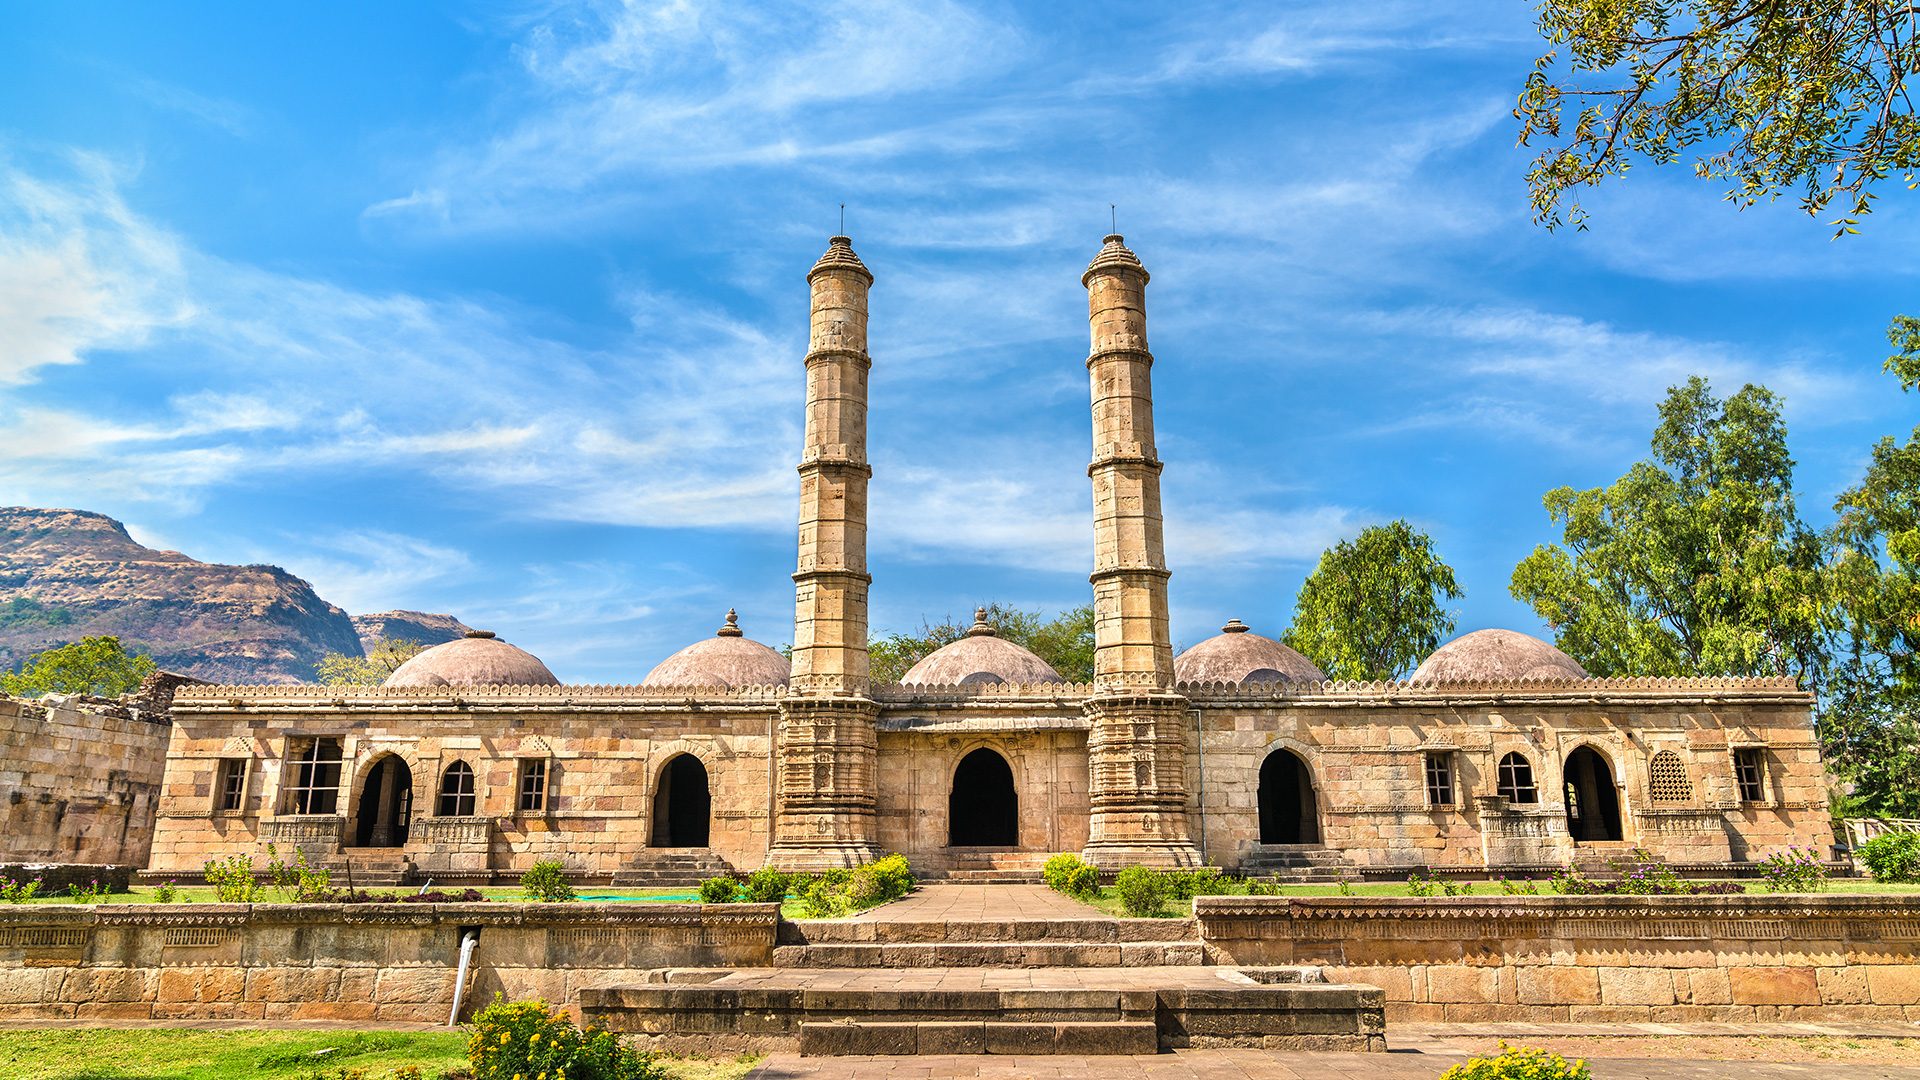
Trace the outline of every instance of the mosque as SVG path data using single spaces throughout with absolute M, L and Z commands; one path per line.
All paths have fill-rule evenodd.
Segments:
M 1091 684 L 1067 683 L 1041 658 L 999 636 L 984 619 L 887 686 L 868 675 L 867 446 L 869 271 L 845 237 L 835 237 L 807 276 L 812 296 L 791 659 L 749 637 L 732 611 L 715 634 L 665 658 L 635 686 L 565 686 L 534 656 L 484 631 L 420 652 L 379 687 L 189 686 L 177 692 L 149 875 L 197 874 L 207 860 L 278 844 L 374 881 L 509 882 L 538 858 L 559 858 L 587 882 L 669 882 L 765 865 L 820 870 L 901 851 L 925 874 L 1028 873 L 1051 853 L 1075 851 L 1104 868 L 1137 865 L 1403 876 L 1413 870 L 1533 874 L 1642 847 L 1694 871 L 1732 872 L 1787 844 L 1831 849 L 1825 775 L 1811 721 L 1812 695 L 1787 679 L 1592 679 L 1568 655 L 1529 635 L 1502 630 L 1471 632 L 1438 649 L 1405 682 L 1331 683 L 1306 657 L 1236 621 L 1175 657 L 1172 649 L 1145 306 L 1149 273 L 1119 235 L 1109 235 L 1081 278 L 1089 296 L 1096 661 Z

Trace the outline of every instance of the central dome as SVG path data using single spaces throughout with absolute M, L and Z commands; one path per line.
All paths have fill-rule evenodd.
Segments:
M 383 686 L 401 688 L 502 686 L 517 685 L 560 685 L 559 681 L 539 659 L 527 652 L 498 639 L 492 631 L 471 630 L 462 638 L 428 648 L 403 663 L 384 681 Z
M 790 661 L 775 649 L 746 638 L 739 627 L 736 611 L 729 609 L 725 623 L 714 636 L 685 647 L 662 661 L 641 681 L 644 686 L 711 687 L 768 686 L 788 684 L 791 668 Z
M 1027 685 L 1065 681 L 1048 663 L 1027 649 L 998 637 L 995 629 L 986 622 L 986 610 L 976 609 L 976 622 L 963 637 L 934 651 L 915 664 L 900 680 L 902 684 L 933 685 L 970 685 L 988 683 Z
M 1442 646 L 1419 665 L 1409 680 L 1418 683 L 1493 682 L 1584 679 L 1589 677 L 1586 671 L 1567 654 L 1547 642 L 1533 636 L 1505 629 L 1486 629 L 1462 635 Z
M 1175 678 L 1179 682 L 1282 683 L 1297 684 L 1325 682 L 1326 675 L 1304 655 L 1280 642 L 1251 632 L 1246 625 L 1236 619 L 1228 622 L 1219 634 L 1185 650 L 1174 659 Z

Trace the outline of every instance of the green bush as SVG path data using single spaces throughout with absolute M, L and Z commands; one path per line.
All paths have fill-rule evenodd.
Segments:
M 1043 878 L 1048 887 L 1058 892 L 1078 898 L 1085 898 L 1098 893 L 1097 869 L 1075 853 L 1061 853 L 1050 857 L 1043 866 Z
M 702 903 L 721 904 L 734 902 L 740 898 L 741 889 L 739 883 L 729 876 L 717 876 L 703 880 L 698 887 L 698 894 Z
M 792 876 L 771 867 L 764 867 L 753 872 L 747 879 L 737 899 L 747 902 L 762 903 L 779 903 L 784 901 L 792 885 Z
M 1789 846 L 1770 854 L 1758 864 L 1760 874 L 1769 892 L 1802 892 L 1821 891 L 1826 889 L 1829 873 L 1816 848 L 1810 846 L 1803 848 Z
M 0 875 L 0 901 L 16 904 L 28 902 L 34 898 L 43 882 L 43 878 L 36 878 L 30 881 L 23 879 L 14 879 Z
M 563 902 L 576 900 L 575 891 L 567 879 L 563 862 L 557 859 L 544 859 L 536 861 L 521 877 L 520 884 L 523 896 L 531 900 L 546 902 Z
M 905 856 L 890 854 L 872 863 L 853 869 L 832 869 L 812 879 L 796 879 L 795 890 L 806 916 L 813 918 L 842 918 L 854 912 L 902 897 L 913 889 L 915 880 Z
M 1236 893 L 1239 887 L 1236 882 L 1228 878 L 1217 867 L 1205 867 L 1197 869 L 1164 872 L 1171 898 L 1183 901 L 1190 900 L 1197 896 L 1230 895 Z
M 1169 889 L 1166 875 L 1144 867 L 1130 867 L 1121 871 L 1116 879 L 1115 887 L 1126 914 L 1132 917 L 1150 917 L 1161 913 L 1168 897 Z
M 1857 855 L 1866 866 L 1876 881 L 1888 883 L 1907 883 L 1920 882 L 1920 833 L 1902 832 L 1887 832 L 1871 839 L 1856 850 Z
M 1491 1058 L 1476 1057 L 1452 1067 L 1442 1074 L 1439 1080 L 1592 1080 L 1592 1074 L 1583 1060 L 1568 1061 L 1559 1054 L 1533 1048 L 1509 1046 L 1502 1040 L 1499 1055 Z
M 564 1077 L 568 1080 L 665 1080 L 666 1074 L 655 1065 L 651 1054 L 624 1048 L 615 1034 L 590 1026 L 583 1030 L 575 1026 L 565 1012 L 540 1001 L 510 1002 L 496 993 L 494 1000 L 471 1021 L 468 1054 L 474 1080 L 531 1080 L 536 1077 Z
M 276 845 L 270 842 L 266 847 L 269 861 L 266 869 L 272 885 L 286 902 L 324 902 L 332 898 L 329 869 L 311 867 L 302 849 L 294 847 L 289 859 L 281 860 Z
M 259 882 L 254 876 L 250 856 L 245 854 L 235 854 L 223 860 L 210 860 L 204 864 L 204 875 L 209 885 L 214 888 L 217 901 L 225 903 L 251 903 L 255 901 L 260 890 Z

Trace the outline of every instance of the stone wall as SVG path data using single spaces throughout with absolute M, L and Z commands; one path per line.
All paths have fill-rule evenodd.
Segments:
M 139 1019 L 229 1019 L 445 1022 L 451 1009 L 461 934 L 479 928 L 462 1016 L 485 1005 L 496 992 L 569 1004 L 581 989 L 632 981 L 636 970 L 654 967 L 770 964 L 779 916 L 775 905 L 698 905 L 477 903 L 438 905 L 133 905 L 0 907 L 0 1021 Z
M 1203 897 L 1195 902 L 1204 948 L 1211 962 L 1254 965 L 1319 964 L 1331 981 L 1382 987 L 1389 1021 L 1733 1022 L 1810 1019 L 1920 1021 L 1920 898 L 1852 895 L 1749 895 L 1688 897 L 1550 896 L 1394 899 Z
M 56 698 L 33 702 L 0 698 L 0 862 L 145 865 L 152 842 L 154 815 L 160 794 L 170 730 L 166 723 L 140 718 L 114 705 L 99 706 Z

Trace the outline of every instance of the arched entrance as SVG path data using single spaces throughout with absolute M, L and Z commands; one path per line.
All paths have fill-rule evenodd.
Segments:
M 1567 757 L 1565 767 L 1565 793 L 1569 832 L 1575 843 L 1623 840 L 1618 793 L 1611 770 L 1605 758 L 1589 746 L 1582 746 Z
M 1018 801 L 1012 771 L 1006 759 L 993 750 L 983 747 L 966 754 L 954 772 L 949 801 L 949 847 L 1018 847 Z
M 413 793 L 413 782 L 409 765 L 401 758 L 391 753 L 379 758 L 368 773 L 356 807 L 355 842 L 358 847 L 399 847 L 406 843 L 409 831 Z
M 1260 821 L 1260 843 L 1265 844 L 1316 844 L 1320 842 L 1317 814 L 1317 802 L 1310 771 L 1299 756 L 1286 748 L 1276 748 L 1264 761 L 1260 771 L 1258 797 Z
M 711 801 L 707 771 L 703 763 L 695 756 L 683 753 L 673 758 L 661 772 L 653 805 L 653 826 L 650 846 L 669 848 L 703 848 L 709 846 Z

